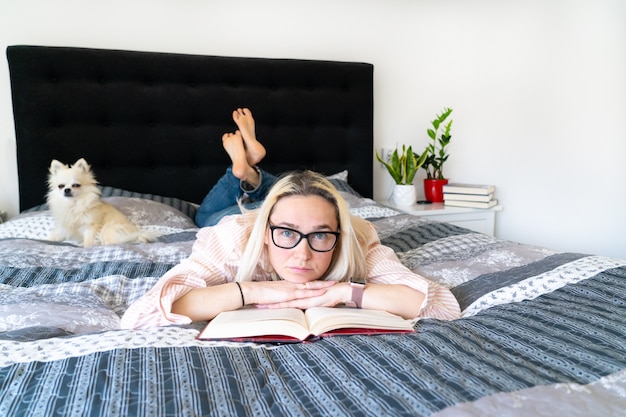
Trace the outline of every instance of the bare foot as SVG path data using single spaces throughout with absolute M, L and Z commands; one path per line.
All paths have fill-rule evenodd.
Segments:
M 259 184 L 259 176 L 257 171 L 253 167 L 248 164 L 247 158 L 247 154 L 241 134 L 239 131 L 232 133 L 225 133 L 222 138 L 223 146 L 232 161 L 232 172 L 234 176 L 241 180 L 246 182 L 255 187 Z
M 266 151 L 262 144 L 256 139 L 255 128 L 255 122 L 250 110 L 246 108 L 240 108 L 232 112 L 233 119 L 237 125 L 244 141 L 244 146 L 246 151 L 247 161 L 250 166 L 253 166 L 259 163 L 266 155 Z

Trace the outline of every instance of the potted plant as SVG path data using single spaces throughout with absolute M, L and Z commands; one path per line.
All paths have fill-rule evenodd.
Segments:
M 443 173 L 443 166 L 450 155 L 446 152 L 446 147 L 449 143 L 451 138 L 451 133 L 452 119 L 445 123 L 453 110 L 449 108 L 445 108 L 431 123 L 432 127 L 427 129 L 427 133 L 431 141 L 427 146 L 422 156 L 416 155 L 416 158 L 420 158 L 426 155 L 425 162 L 423 166 L 427 173 L 427 177 L 424 181 L 424 189 L 426 201 L 434 202 L 443 202 L 443 185 L 447 184 L 448 182 Z
M 416 202 L 416 190 L 413 183 L 416 174 L 419 169 L 425 162 L 428 156 L 425 152 L 422 156 L 416 155 L 413 151 L 411 146 L 402 145 L 402 152 L 399 153 L 397 147 L 393 152 L 389 162 L 383 160 L 377 151 L 376 154 L 376 159 L 385 166 L 396 184 L 393 191 L 391 199 L 395 204 L 402 205 L 410 205 Z

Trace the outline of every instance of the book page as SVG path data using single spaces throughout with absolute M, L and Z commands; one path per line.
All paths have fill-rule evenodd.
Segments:
M 261 309 L 252 307 L 233 311 L 223 312 L 217 315 L 200 333 L 197 337 L 205 339 L 218 339 L 251 337 L 265 335 L 284 335 L 293 337 L 302 340 L 306 339 L 310 334 L 307 328 L 306 320 L 302 311 L 296 308 L 280 309 Z
M 415 320 L 406 320 L 399 316 L 384 311 L 363 309 L 345 308 L 314 307 L 307 310 L 305 314 L 307 318 L 308 324 L 311 334 L 315 335 L 319 335 L 335 329 L 346 328 L 364 328 L 392 330 L 403 330 L 412 331 Z

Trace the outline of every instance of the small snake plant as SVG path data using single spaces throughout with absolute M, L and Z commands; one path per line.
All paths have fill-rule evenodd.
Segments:
M 389 162 L 384 161 L 377 151 L 376 154 L 376 159 L 385 166 L 396 184 L 401 185 L 411 185 L 418 170 L 426 161 L 428 154 L 425 152 L 420 156 L 414 153 L 411 146 L 407 147 L 403 145 L 401 154 L 399 153 L 397 147 L 392 154 Z

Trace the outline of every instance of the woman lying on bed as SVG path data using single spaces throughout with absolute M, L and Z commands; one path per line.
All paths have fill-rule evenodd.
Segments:
M 207 196 L 200 208 L 197 220 L 204 228 L 200 230 L 191 255 L 164 275 L 153 289 L 128 308 L 122 319 L 122 328 L 139 328 L 210 320 L 220 312 L 238 309 L 246 305 L 267 308 L 331 306 L 349 304 L 364 308 L 384 310 L 407 318 L 426 317 L 453 319 L 460 316 L 459 305 L 450 291 L 412 272 L 400 263 L 392 249 L 382 245 L 372 224 L 350 214 L 347 203 L 331 183 L 321 175 L 310 171 L 290 173 L 279 179 L 259 169 L 256 165 L 265 157 L 265 150 L 255 137 L 254 119 L 249 109 L 238 109 L 232 113 L 239 130 L 223 135 L 223 144 L 232 161 L 232 165 Z M 365 278 L 365 287 L 351 281 L 351 277 Z M 257 202 L 242 204 L 243 195 Z

